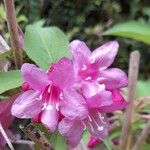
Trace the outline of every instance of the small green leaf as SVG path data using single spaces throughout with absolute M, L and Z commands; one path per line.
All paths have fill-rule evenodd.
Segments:
M 19 87 L 23 82 L 22 77 L 21 79 L 20 71 L 18 70 L 12 70 L 14 71 L 2 72 L 0 74 L 0 94 L 11 89 Z
M 120 23 L 118 24 L 113 26 L 113 27 L 104 32 L 103 35 L 110 35 L 123 37 L 133 39 L 139 41 L 141 41 L 145 43 L 150 44 L 150 25 L 141 23 L 140 22 L 132 21 L 128 21 L 130 22 Z
M 31 25 L 27 26 L 25 34 L 25 49 L 27 54 L 36 64 L 45 69 L 48 69 L 51 63 L 52 63 L 60 59 L 61 57 L 70 55 L 70 53 L 68 49 L 68 44 L 69 42 L 67 38 L 63 32 L 59 29 L 56 27 L 40 27 L 40 25 L 34 24 L 36 25 Z

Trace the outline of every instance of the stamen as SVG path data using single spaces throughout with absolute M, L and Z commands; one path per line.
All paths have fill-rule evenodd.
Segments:
M 103 131 L 104 129 L 104 127 L 102 126 L 100 126 L 96 129 L 99 131 Z
M 102 116 L 99 112 L 99 118 L 100 118 L 102 123 L 105 124 L 107 123 L 104 121 L 104 116 Z
M 92 121 L 92 120 L 90 116 L 88 116 L 88 117 L 90 121 L 91 123 Z
M 37 100 L 41 100 L 42 98 L 42 94 L 37 98 L 35 99 Z
M 42 110 L 46 109 L 47 105 L 47 103 L 44 103 L 43 108 L 42 106 Z
M 51 86 L 49 86 L 48 89 L 48 93 L 52 92 L 51 91 Z
M 61 98 L 59 99 L 63 99 L 63 94 L 61 92 L 59 97 Z
M 50 110 L 50 112 L 53 108 L 53 106 L 49 104 L 49 105 L 46 106 L 46 110 Z
M 60 104 L 56 103 L 56 110 L 59 111 L 59 105 Z
M 87 68 L 86 64 L 85 66 L 84 64 L 82 67 L 82 70 L 86 70 Z
M 94 132 L 94 129 L 91 123 L 89 123 L 90 126 L 92 131 Z
M 92 78 L 90 76 L 85 79 L 86 80 L 91 80 Z

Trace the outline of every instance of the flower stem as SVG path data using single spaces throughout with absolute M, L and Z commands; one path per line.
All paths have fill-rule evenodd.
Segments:
M 18 27 L 16 19 L 16 15 L 15 11 L 14 2 L 13 0 L 4 0 L 5 10 L 6 10 L 7 24 L 10 35 L 11 43 L 12 47 L 14 51 L 14 59 L 16 67 L 16 68 L 20 68 L 22 64 L 22 52 L 19 40 Z
M 128 138 L 132 139 L 130 138 L 131 130 L 132 117 L 133 105 L 134 96 L 136 85 L 136 84 L 138 76 L 139 65 L 140 57 L 140 53 L 137 51 L 133 51 L 130 55 L 129 69 L 128 76 L 129 81 L 128 86 L 128 97 L 129 105 L 125 113 L 124 118 L 123 126 L 121 134 L 120 143 L 120 149 L 123 150 L 127 150 L 127 148 L 131 147 L 127 144 L 130 143 L 132 142 L 128 140 L 130 139 Z
M 3 128 L 1 122 L 0 124 L 0 132 L 6 141 L 10 149 L 11 150 L 15 150 L 7 135 L 4 129 Z

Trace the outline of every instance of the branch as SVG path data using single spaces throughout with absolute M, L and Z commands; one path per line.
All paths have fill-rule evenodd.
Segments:
M 20 128 L 32 141 L 35 141 L 33 142 L 39 146 L 41 150 L 54 150 L 49 142 L 42 132 L 38 129 L 31 123 L 29 125 L 25 127 L 21 125 Z
M 8 145 L 10 149 L 11 150 L 15 150 L 7 135 L 3 128 L 1 122 L 0 124 L 0 132 L 4 138 Z
M 148 122 L 143 130 L 141 134 L 138 138 L 133 148 L 133 150 L 140 150 L 141 146 L 146 139 L 150 133 L 150 121 L 148 121 Z
M 128 146 L 128 143 L 127 145 L 130 135 L 131 126 L 132 118 L 133 104 L 134 96 L 136 85 L 137 80 L 138 76 L 139 64 L 140 59 L 140 55 L 138 51 L 133 51 L 130 55 L 129 69 L 128 76 L 129 83 L 128 84 L 128 97 L 129 105 L 125 113 L 124 118 L 123 127 L 122 127 L 120 147 L 121 150 L 126 150 Z
M 14 4 L 13 0 L 4 0 L 4 3 L 6 12 L 7 20 L 7 24 L 10 35 L 10 36 L 12 47 L 14 51 L 14 59 L 16 67 L 16 68 L 20 68 L 22 64 L 22 51 L 21 49 L 19 40 L 18 27 L 16 19 L 16 16 Z

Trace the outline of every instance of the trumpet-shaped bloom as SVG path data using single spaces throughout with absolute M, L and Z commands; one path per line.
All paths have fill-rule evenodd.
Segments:
M 73 55 L 73 61 L 76 77 L 76 81 L 78 82 L 78 86 L 80 85 L 80 81 L 85 80 L 89 81 L 93 80 L 105 85 L 106 89 L 112 89 L 121 88 L 126 86 L 128 82 L 126 74 L 121 70 L 117 68 L 108 68 L 113 62 L 117 53 L 118 49 L 119 46 L 117 42 L 115 41 L 108 42 L 98 48 L 92 52 L 89 49 L 84 42 L 77 40 L 75 40 L 70 43 L 69 48 L 71 51 Z
M 108 134 L 108 124 L 107 119 L 104 113 L 108 113 L 125 108 L 128 104 L 124 99 L 121 94 L 119 88 L 127 86 L 128 81 L 125 73 L 121 70 L 117 68 L 108 68 L 114 60 L 118 50 L 118 43 L 114 41 L 113 42 L 109 42 L 101 46 L 91 53 L 89 49 L 84 42 L 78 40 L 74 40 L 74 41 L 70 43 L 69 47 L 73 55 L 73 64 L 75 72 L 75 86 L 78 90 L 83 96 L 86 102 L 85 106 L 88 110 L 88 116 L 84 119 L 75 119 L 71 120 L 68 118 L 68 114 L 64 114 L 65 118 L 59 123 L 59 130 L 62 135 L 65 136 L 68 143 L 71 147 L 76 147 L 81 139 L 84 128 L 87 128 L 91 135 L 97 138 L 102 139 L 106 138 Z
M 83 101 L 79 95 L 76 91 L 70 89 L 72 85 L 74 82 L 74 71 L 72 67 L 72 64 L 70 60 L 66 58 L 62 58 L 57 64 L 53 64 L 51 68 L 47 73 L 43 70 L 31 64 L 27 64 L 27 63 L 22 66 L 21 71 L 23 77 L 26 83 L 22 86 L 27 90 L 17 98 L 12 107 L 11 111 L 13 115 L 19 118 L 33 118 L 33 120 L 41 122 L 51 131 L 53 131 L 56 129 L 59 118 L 60 112 L 60 104 L 64 106 L 62 111 L 62 115 L 64 112 L 64 114 L 68 111 L 71 113 L 67 116 L 70 118 L 81 118 L 83 119 L 86 115 L 88 111 L 84 105 L 85 105 Z M 68 102 L 70 98 L 70 102 L 68 104 Z M 80 109 L 77 108 L 79 107 Z
M 109 91 L 105 89 L 105 85 L 101 85 L 96 82 L 87 81 L 83 81 L 82 84 L 82 89 L 81 89 L 83 96 L 85 99 L 87 105 L 85 105 L 89 111 L 88 116 L 84 119 L 75 119 L 71 120 L 66 116 L 68 115 L 64 114 L 65 118 L 59 123 L 59 130 L 62 135 L 65 136 L 68 143 L 70 147 L 76 147 L 79 143 L 81 139 L 84 128 L 87 128 L 91 135 L 99 139 L 103 139 L 107 137 L 108 135 L 108 129 L 109 127 L 105 113 L 111 112 L 125 108 L 128 104 L 121 95 L 119 90 L 115 90 Z

